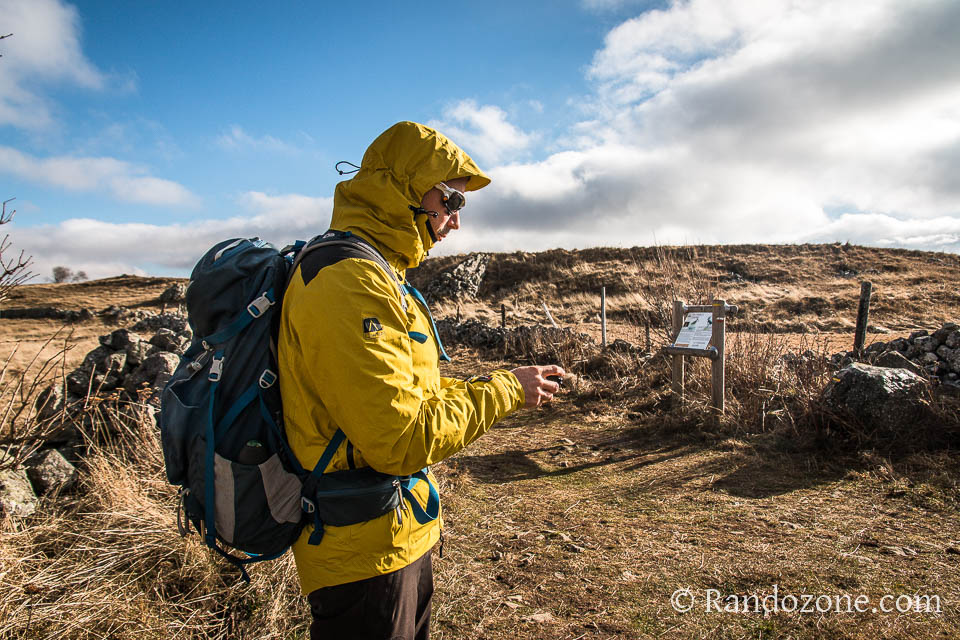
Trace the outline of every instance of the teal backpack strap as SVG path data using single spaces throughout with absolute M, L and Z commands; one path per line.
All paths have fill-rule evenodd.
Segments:
M 438 492 L 436 488 L 430 481 L 426 473 L 427 469 L 425 468 L 401 482 L 401 490 L 408 501 L 414 516 L 418 523 L 422 525 L 436 520 L 439 515 L 439 508 L 440 504 Z M 426 508 L 422 507 L 412 490 L 420 481 L 426 482 L 429 489 L 429 494 Z
M 338 428 L 325 449 L 313 470 L 304 482 L 304 487 L 301 497 L 301 506 L 303 511 L 313 518 L 314 530 L 307 541 L 312 545 L 318 545 L 322 541 L 324 524 L 320 518 L 318 510 L 312 498 L 315 494 L 317 483 L 325 471 L 336 451 L 346 438 L 344 432 Z
M 366 255 L 367 259 L 378 264 L 393 282 L 397 285 L 400 295 L 400 301 L 403 311 L 407 312 L 407 303 L 404 293 L 403 287 L 396 274 L 383 256 L 373 245 L 361 238 L 349 232 L 342 232 L 330 230 L 306 244 L 297 254 L 290 269 L 287 282 L 288 287 L 300 263 L 307 254 L 322 247 L 333 245 L 342 245 L 354 247 Z
M 405 292 L 409 293 L 422 305 L 426 312 L 430 321 L 434 336 L 437 344 L 440 360 L 447 362 L 452 360 L 446 353 L 439 335 L 438 331 L 428 304 L 422 294 L 414 287 L 410 284 L 406 284 L 401 287 Z

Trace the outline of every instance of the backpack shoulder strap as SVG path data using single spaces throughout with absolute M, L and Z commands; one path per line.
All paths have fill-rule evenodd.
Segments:
M 405 313 L 407 309 L 407 302 L 404 290 L 396 274 L 385 258 L 373 245 L 361 238 L 348 232 L 329 231 L 308 242 L 297 254 L 289 272 L 286 285 L 288 287 L 299 265 L 308 254 L 320 248 L 335 246 L 351 247 L 357 250 L 367 259 L 378 264 L 381 268 L 396 285 L 400 302 Z

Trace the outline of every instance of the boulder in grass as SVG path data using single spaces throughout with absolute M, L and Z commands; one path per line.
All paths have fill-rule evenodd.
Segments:
M 0 470 L 0 512 L 7 515 L 23 517 L 29 516 L 35 513 L 38 501 L 28 478 L 25 470 L 21 468 Z
M 900 369 L 905 369 L 917 375 L 925 375 L 923 368 L 907 358 L 901 353 L 895 350 L 891 350 L 884 353 L 876 360 L 875 365 L 883 368 Z
M 894 369 L 854 363 L 836 373 L 823 392 L 823 404 L 834 412 L 848 415 L 880 431 L 889 432 L 901 431 L 921 415 L 923 406 L 921 400 L 925 394 L 926 382 L 921 376 L 902 368 Z
M 47 449 L 34 456 L 27 465 L 27 474 L 38 494 L 43 495 L 53 493 L 57 493 L 71 489 L 77 483 L 79 476 L 77 469 L 56 449 Z

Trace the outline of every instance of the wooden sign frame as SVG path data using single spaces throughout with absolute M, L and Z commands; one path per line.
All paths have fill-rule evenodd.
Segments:
M 712 407 L 721 415 L 724 411 L 725 359 L 725 322 L 727 315 L 735 314 L 738 310 L 737 305 L 727 305 L 725 300 L 717 300 L 707 305 L 688 305 L 678 300 L 673 302 L 672 327 L 673 331 L 672 335 L 674 344 L 683 326 L 686 314 L 712 312 L 712 329 L 711 346 L 705 349 L 682 347 L 671 344 L 665 347 L 665 351 L 672 356 L 672 386 L 674 407 L 682 406 L 684 398 L 684 360 L 686 356 L 711 358 L 712 396 Z

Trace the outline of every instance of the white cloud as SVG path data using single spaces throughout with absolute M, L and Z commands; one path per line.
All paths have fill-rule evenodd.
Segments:
M 43 278 L 49 277 L 53 266 L 66 266 L 75 271 L 84 270 L 91 279 L 124 273 L 142 273 L 187 275 L 205 251 L 221 240 L 236 237 L 260 237 L 280 247 L 298 239 L 307 239 L 327 229 L 332 208 L 332 198 L 316 198 L 294 194 L 272 196 L 258 192 L 247 192 L 237 199 L 243 214 L 227 219 L 210 219 L 182 224 L 161 225 L 137 223 L 113 223 L 90 219 L 69 219 L 58 224 L 18 228 L 13 233 L 16 247 L 35 257 L 33 271 Z
M 442 119 L 429 121 L 428 125 L 444 133 L 467 151 L 481 164 L 493 164 L 501 161 L 504 157 L 526 149 L 536 139 L 533 135 L 526 133 L 507 121 L 507 114 L 497 106 L 490 105 L 478 106 L 476 102 L 471 100 L 463 100 L 444 110 Z
M 37 92 L 37 84 L 58 82 L 95 90 L 105 88 L 108 78 L 85 57 L 81 51 L 79 17 L 75 8 L 58 0 L 0 0 L 0 12 L 4 34 L 13 32 L 13 37 L 3 40 L 0 49 L 3 55 L 0 65 L 0 125 L 10 125 L 30 129 L 41 129 L 54 123 L 50 105 Z
M 251 149 L 252 150 L 290 153 L 297 150 L 296 146 L 269 135 L 259 137 L 251 136 L 240 125 L 231 125 L 228 130 L 217 138 L 217 144 L 223 148 L 229 150 Z
M 0 146 L 0 172 L 11 175 L 40 184 L 48 185 L 72 191 L 102 191 L 121 201 L 157 205 L 194 205 L 198 199 L 190 191 L 178 183 L 148 175 L 145 169 L 117 159 L 108 157 L 84 157 L 62 156 L 39 159 L 7 146 Z
M 492 167 L 493 186 L 473 196 L 464 216 L 463 248 L 483 248 L 469 238 L 472 224 L 478 238 L 503 240 L 499 248 L 516 250 L 558 241 L 568 247 L 661 242 L 782 242 L 847 240 L 873 244 L 955 251 L 960 205 L 960 40 L 960 4 L 949 0 L 906 3 L 870 0 L 845 2 L 774 0 L 693 0 L 646 13 L 611 30 L 588 72 L 596 92 L 587 100 L 592 118 L 577 125 L 566 137 L 573 148 L 534 163 Z

